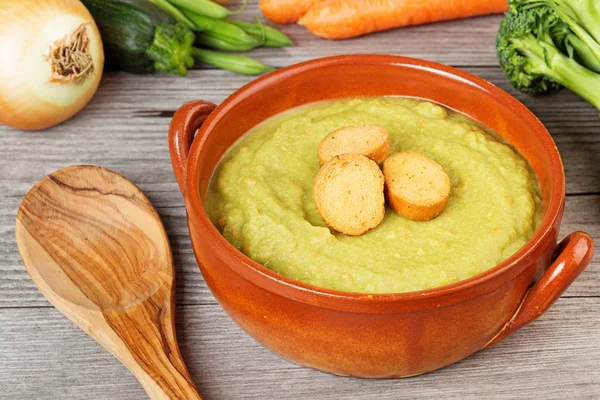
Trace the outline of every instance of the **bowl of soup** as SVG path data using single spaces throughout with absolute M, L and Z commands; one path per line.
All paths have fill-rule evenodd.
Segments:
M 260 78 L 241 88 L 218 106 L 201 100 L 185 103 L 172 119 L 169 138 L 172 164 L 186 204 L 191 242 L 206 284 L 231 318 L 247 333 L 274 352 L 298 364 L 341 375 L 375 378 L 411 376 L 429 372 L 453 363 L 494 344 L 544 313 L 590 262 L 594 247 L 590 236 L 577 231 L 556 244 L 566 196 L 564 171 L 558 150 L 546 129 L 526 107 L 497 87 L 463 71 L 427 61 L 384 55 L 347 55 L 314 60 L 284 68 Z M 361 236 L 346 236 L 328 227 L 315 208 L 311 185 L 320 167 L 317 149 L 321 140 L 337 128 L 375 123 L 388 129 L 393 152 L 418 152 L 439 163 L 449 175 L 451 189 L 446 211 L 430 221 L 411 221 L 388 208 L 380 225 Z

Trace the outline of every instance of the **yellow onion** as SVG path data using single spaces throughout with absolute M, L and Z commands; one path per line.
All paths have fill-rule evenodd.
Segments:
M 102 75 L 104 63 L 104 55 L 99 31 L 90 13 L 79 0 L 1 0 L 0 9 L 0 123 L 17 128 L 27 130 L 43 129 L 58 124 L 79 112 L 91 99 L 96 91 Z

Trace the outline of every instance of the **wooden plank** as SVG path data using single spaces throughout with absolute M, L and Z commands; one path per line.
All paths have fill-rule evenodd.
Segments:
M 136 76 L 120 73 L 108 73 L 97 95 L 92 102 L 80 115 L 57 127 L 43 132 L 24 133 L 0 127 L 0 245 L 0 307 L 38 306 L 47 304 L 32 284 L 24 270 L 17 252 L 14 236 L 14 223 L 16 212 L 22 198 L 32 185 L 44 176 L 60 168 L 74 164 L 96 164 L 119 171 L 140 186 L 159 210 L 171 238 L 178 270 L 178 301 L 187 304 L 205 304 L 213 301 L 199 274 L 189 243 L 183 203 L 172 173 L 167 148 L 166 135 L 171 113 L 184 102 L 199 97 L 218 103 L 237 88 L 252 79 L 219 70 L 191 71 L 188 79 L 164 75 L 148 76 Z M 600 192 L 600 120 L 595 109 L 566 90 L 549 96 L 535 98 L 521 94 L 517 96 L 543 120 L 552 132 L 562 154 L 567 174 L 567 187 L 569 194 Z M 569 198 L 562 234 L 578 229 L 587 229 L 596 239 L 600 238 L 600 212 L 598 208 L 599 196 Z M 592 265 L 567 294 L 575 296 L 600 296 L 600 256 L 595 256 Z M 470 68 L 469 70 L 505 88 L 507 84 L 499 68 Z
M 215 305 L 178 307 L 178 336 L 184 357 L 201 392 L 208 399 L 311 399 L 378 399 L 382 398 L 407 399 L 478 399 L 484 397 L 492 399 L 561 399 L 565 398 L 596 399 L 600 389 L 600 335 L 600 320 L 596 311 L 600 305 L 600 298 L 562 299 L 538 321 L 526 327 L 494 348 L 478 353 L 459 363 L 431 374 L 403 380 L 366 380 L 337 377 L 300 367 L 280 358 L 256 343 L 244 333 Z M 16 400 L 25 398 L 46 399 L 138 399 L 146 398 L 132 375 L 116 360 L 55 310 L 33 308 L 33 309 L 0 309 L 0 361 L 0 385 L 3 399 Z

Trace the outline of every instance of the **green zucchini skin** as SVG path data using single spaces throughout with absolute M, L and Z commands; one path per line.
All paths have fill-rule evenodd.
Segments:
M 179 25 L 178 21 L 159 7 L 146 0 L 81 0 L 91 13 L 100 31 L 104 47 L 107 69 L 120 70 L 136 74 L 157 72 L 169 72 L 184 75 L 193 62 L 191 55 L 191 48 L 194 38 L 193 33 L 185 27 Z M 160 48 L 157 52 L 157 44 Z

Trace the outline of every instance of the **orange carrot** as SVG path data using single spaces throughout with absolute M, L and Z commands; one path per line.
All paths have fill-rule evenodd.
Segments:
M 305 26 L 313 33 L 319 36 L 330 39 L 342 39 L 356 37 L 369 33 L 403 26 L 423 24 L 445 20 L 450 20 L 475 16 L 504 12 L 508 10 L 507 0 L 351 0 L 328 0 L 314 5 L 298 22 Z
M 323 0 L 260 0 L 260 7 L 266 18 L 276 23 L 283 24 L 297 22 L 299 18 L 303 16 L 308 11 L 311 6 L 318 3 Z

